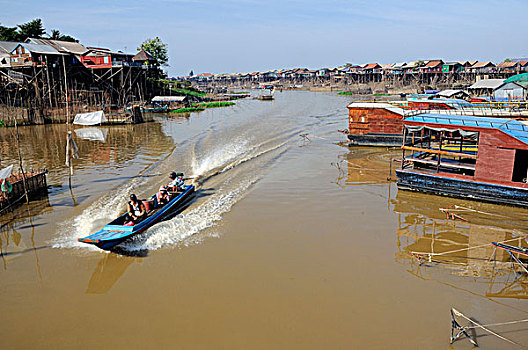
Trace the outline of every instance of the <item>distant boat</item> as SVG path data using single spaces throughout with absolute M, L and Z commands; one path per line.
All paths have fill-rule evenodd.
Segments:
M 170 110 L 167 105 L 163 106 L 151 106 L 153 107 L 144 106 L 140 107 L 141 112 L 146 113 L 166 113 L 170 112 Z M 131 107 L 127 107 L 125 110 L 131 113 L 132 112 L 132 108 Z
M 104 226 L 103 229 L 94 234 L 78 239 L 81 242 L 94 245 L 102 249 L 107 250 L 143 232 L 153 225 L 172 214 L 178 209 L 182 207 L 183 203 L 191 196 L 195 189 L 194 185 L 188 185 L 184 192 L 180 193 L 166 204 L 158 208 L 151 208 L 152 202 L 147 200 L 143 201 L 147 210 L 147 218 L 132 226 L 124 226 L 128 214 L 124 213 L 114 220 Z
M 269 94 L 271 95 L 262 95 L 258 96 L 258 99 L 262 101 L 269 101 L 274 100 L 274 99 L 273 95 Z

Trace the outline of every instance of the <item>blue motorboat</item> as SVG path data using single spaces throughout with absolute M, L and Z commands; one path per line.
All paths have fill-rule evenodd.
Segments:
M 81 242 L 95 245 L 102 249 L 107 250 L 129 239 L 134 236 L 143 232 L 153 225 L 168 217 L 182 207 L 194 191 L 195 189 L 194 185 L 186 185 L 184 191 L 173 195 L 174 196 L 166 205 L 154 208 L 150 200 L 143 201 L 147 208 L 147 217 L 141 221 L 132 226 L 126 226 L 125 223 L 127 220 L 127 213 L 123 214 L 103 227 L 103 229 L 89 236 L 77 239 Z

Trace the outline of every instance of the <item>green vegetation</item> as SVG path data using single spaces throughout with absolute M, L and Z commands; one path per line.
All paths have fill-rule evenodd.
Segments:
M 347 91 L 341 91 L 343 92 L 339 92 L 338 95 L 354 95 L 355 93 Z
M 169 113 L 186 113 L 195 112 L 199 112 L 204 110 L 204 108 L 196 107 L 188 107 L 186 108 L 181 108 L 174 110 L 173 110 Z
M 152 56 L 156 61 L 158 66 L 168 66 L 167 62 L 169 58 L 168 55 L 168 48 L 167 44 L 163 43 L 159 37 L 155 37 L 154 39 L 149 38 L 144 41 L 137 49 L 138 52 L 143 50 Z
M 20 42 L 25 40 L 28 38 L 45 38 L 49 37 L 51 39 L 78 42 L 76 39 L 68 35 L 62 34 L 57 30 L 51 30 L 51 35 L 47 36 L 46 32 L 41 19 L 38 18 L 31 21 L 21 24 L 20 24 L 15 27 L 10 27 L 0 26 L 0 41 L 18 41 Z
M 79 41 L 69 35 L 64 34 L 59 31 L 60 30 L 53 29 L 52 31 L 51 29 L 50 39 L 55 40 L 67 41 L 72 42 L 77 42 Z
M 202 92 L 196 91 L 194 90 L 196 89 L 182 88 L 171 88 L 172 91 L 178 94 L 191 96 L 200 97 L 204 97 L 208 94 Z
M 219 102 L 209 102 L 199 103 L 196 105 L 200 108 L 208 108 L 225 107 L 232 106 L 236 104 L 233 102 L 229 102 L 221 101 Z
M 390 94 L 380 93 L 376 94 L 371 95 L 373 96 L 390 96 Z

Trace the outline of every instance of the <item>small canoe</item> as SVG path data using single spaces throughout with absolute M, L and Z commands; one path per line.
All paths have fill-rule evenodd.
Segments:
M 506 250 L 511 253 L 517 253 L 523 255 L 528 256 L 528 248 L 524 247 L 513 246 L 511 245 L 501 243 L 493 242 L 491 244 L 498 248 L 500 248 Z
M 127 213 L 123 214 L 103 227 L 103 229 L 89 236 L 77 239 L 81 242 L 95 245 L 102 249 L 107 250 L 129 239 L 134 236 L 143 232 L 150 227 L 167 217 L 181 207 L 195 190 L 194 185 L 188 185 L 183 193 L 179 193 L 166 204 L 158 208 L 151 208 L 151 201 L 143 201 L 147 210 L 147 218 L 132 226 L 124 226 L 127 217 Z

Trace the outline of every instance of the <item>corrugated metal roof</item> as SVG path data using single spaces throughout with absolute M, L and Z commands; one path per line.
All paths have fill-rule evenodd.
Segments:
M 0 42 L 0 50 L 7 51 L 5 52 L 11 53 L 14 48 L 19 44 L 19 42 L 1 41 Z
M 46 39 L 36 38 L 30 38 L 26 40 L 26 43 L 35 44 L 48 45 L 54 48 L 60 52 L 81 55 L 87 52 L 89 50 L 84 46 L 77 42 L 71 42 L 67 41 Z
M 377 63 L 369 63 L 371 64 L 367 64 L 364 68 L 365 69 L 373 69 L 379 66 L 379 64 Z
M 433 68 L 438 66 L 439 65 L 443 64 L 443 61 L 441 60 L 432 60 L 428 62 L 425 66 L 427 68 Z
M 488 61 L 484 62 L 478 62 L 474 64 L 471 68 L 483 68 L 489 66 L 489 65 L 494 66 L 496 65 L 491 62 L 492 61 Z
M 404 119 L 404 124 L 408 122 L 413 122 L 440 125 L 450 125 L 464 128 L 466 126 L 472 127 L 498 129 L 520 141 L 528 145 L 528 124 L 514 119 L 467 116 L 457 116 L 428 113 L 408 117 Z
M 511 62 L 512 61 L 508 62 L 503 62 L 497 65 L 497 67 L 504 68 L 511 68 L 516 66 L 520 63 L 516 62 Z
M 144 50 L 142 49 L 131 59 L 134 61 L 154 61 L 154 58 L 148 53 Z
M 445 97 L 451 97 L 453 96 L 461 93 L 466 95 L 468 96 L 470 95 L 466 92 L 462 90 L 457 90 L 447 89 L 449 90 L 444 90 L 435 95 Z
M 19 43 L 11 52 L 19 45 L 23 46 L 25 48 L 32 53 L 43 54 L 63 55 L 61 53 L 51 46 L 49 45 L 39 44 L 23 43 Z
M 502 79 L 483 79 L 485 80 L 480 80 L 475 83 L 468 88 L 470 89 L 494 89 L 498 88 L 504 84 L 504 80 Z

